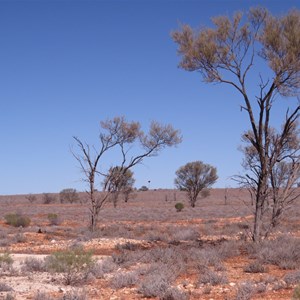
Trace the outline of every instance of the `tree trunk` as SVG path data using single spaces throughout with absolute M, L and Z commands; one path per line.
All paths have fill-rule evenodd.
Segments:
M 94 178 L 91 178 L 90 181 L 90 193 L 89 191 L 91 203 L 90 214 L 91 212 L 90 219 L 90 229 L 93 233 L 95 231 L 97 224 L 97 213 L 98 215 L 97 209 L 97 205 L 95 197 L 94 180 Z

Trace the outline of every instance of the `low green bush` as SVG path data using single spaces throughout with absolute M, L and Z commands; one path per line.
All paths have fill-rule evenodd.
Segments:
M 15 227 L 28 227 L 30 224 L 31 220 L 29 217 L 21 215 L 22 214 L 12 213 L 4 216 L 4 218 L 7 224 L 8 224 Z
M 54 213 L 49 213 L 47 217 L 49 221 L 50 225 L 58 225 L 60 224 L 60 220 L 58 215 Z
M 184 207 L 183 203 L 179 202 L 175 204 L 175 209 L 176 207 L 177 212 L 181 212 L 179 211 L 183 210 Z
M 298 285 L 294 290 L 292 298 L 292 300 L 299 300 L 300 298 L 300 285 Z
M 94 261 L 92 257 L 92 253 L 85 251 L 83 248 L 79 247 L 74 249 L 61 251 L 56 252 L 49 256 L 45 260 L 45 266 L 47 271 L 59 273 L 64 273 L 65 285 L 73 285 L 82 281 L 83 281 L 85 275 L 87 271 L 91 268 L 94 263 Z

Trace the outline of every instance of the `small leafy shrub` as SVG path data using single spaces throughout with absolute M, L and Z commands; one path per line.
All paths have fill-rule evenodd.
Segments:
M 0 268 L 4 268 L 8 266 L 11 266 L 13 264 L 13 260 L 9 253 L 3 253 L 5 254 L 0 255 Z
M 298 285 L 294 290 L 292 298 L 292 300 L 299 300 L 300 298 L 300 285 Z
M 246 282 L 242 282 L 244 283 L 239 284 L 236 296 L 236 300 L 250 300 L 253 295 L 255 294 L 256 290 L 256 289 L 253 283 L 248 281 Z
M 7 224 L 16 227 L 27 227 L 29 226 L 31 221 L 29 217 L 21 215 L 22 214 L 12 213 L 4 216 L 5 220 Z
M 58 225 L 60 224 L 60 220 L 58 215 L 54 213 L 49 213 L 47 216 L 47 217 L 49 221 L 50 225 Z
M 267 269 L 261 262 L 256 260 L 256 261 L 250 263 L 246 266 L 244 268 L 244 272 L 249 273 L 264 273 L 268 271 L 268 267 Z
M 176 211 L 179 212 L 183 210 L 184 206 L 184 204 L 180 202 L 179 202 L 175 204 Z
M 59 273 L 64 273 L 64 280 L 66 285 L 73 285 L 82 281 L 87 272 L 94 262 L 92 258 L 92 253 L 84 251 L 82 248 L 76 248 L 74 249 L 56 252 L 46 258 L 45 261 L 46 270 Z

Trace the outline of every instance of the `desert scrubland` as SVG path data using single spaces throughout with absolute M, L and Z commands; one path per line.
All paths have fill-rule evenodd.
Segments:
M 52 194 L 56 201 L 49 204 L 44 203 L 44 195 L 36 195 L 36 199 L 30 203 L 28 195 L 0 196 L 0 299 L 32 299 L 36 300 L 63 299 L 71 300 L 98 299 L 160 299 L 164 300 L 205 299 L 290 299 L 297 296 L 297 286 L 300 280 L 300 217 L 300 200 L 285 215 L 278 227 L 266 241 L 256 244 L 250 241 L 248 234 L 253 222 L 251 201 L 246 190 L 238 189 L 213 189 L 209 197 L 197 201 L 195 208 L 191 208 L 184 193 L 176 190 L 162 190 L 136 191 L 133 197 L 126 204 L 121 198 L 116 208 L 110 203 L 106 204 L 100 214 L 100 221 L 97 230 L 93 232 L 88 231 L 89 206 L 84 193 L 80 193 L 78 203 L 60 203 L 58 195 Z M 24 226 L 12 226 L 7 223 L 8 215 L 25 217 Z M 184 204 L 183 210 L 179 212 L 174 207 L 179 202 Z

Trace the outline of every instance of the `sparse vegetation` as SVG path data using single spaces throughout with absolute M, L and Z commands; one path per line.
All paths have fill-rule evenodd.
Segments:
M 122 209 L 114 209 L 110 203 L 107 207 L 107 215 L 104 215 L 105 221 L 95 232 L 88 231 L 84 226 L 84 218 L 80 216 L 83 208 L 75 203 L 66 206 L 60 212 L 68 224 L 72 224 L 75 215 L 81 227 L 50 226 L 42 227 L 42 234 L 37 233 L 39 227 L 35 226 L 36 222 L 45 223 L 45 215 L 52 214 L 61 206 L 60 202 L 49 206 L 37 205 L 35 209 L 30 205 L 25 206 L 23 213 L 32 217 L 34 223 L 31 227 L 19 229 L 7 226 L 1 229 L 1 237 L 20 249 L 33 245 L 34 249 L 51 253 L 46 259 L 31 257 L 25 258 L 19 269 L 17 260 L 12 264 L 3 263 L 0 272 L 9 278 L 13 276 L 25 276 L 31 285 L 33 279 L 50 272 L 53 288 L 58 289 L 57 284 L 87 287 L 98 278 L 102 287 L 114 290 L 117 295 L 121 295 L 124 289 L 138 294 L 136 298 L 155 294 L 158 299 L 201 299 L 207 293 L 214 297 L 215 291 L 222 288 L 225 292 L 222 297 L 232 299 L 233 295 L 239 299 L 253 298 L 254 293 L 274 293 L 282 291 L 292 297 L 293 289 L 299 283 L 298 258 L 299 238 L 291 236 L 299 229 L 289 221 L 297 220 L 298 211 L 293 211 L 285 222 L 285 230 L 292 233 L 256 243 L 239 240 L 237 236 L 246 226 L 246 221 L 230 221 L 240 216 L 244 206 L 236 200 L 236 215 L 232 215 L 224 204 L 223 191 L 213 190 L 210 198 L 203 200 L 203 208 L 196 211 L 187 206 L 179 215 L 174 209 L 175 201 L 166 202 L 164 196 L 173 192 L 153 191 L 138 193 L 138 198 L 127 204 L 123 204 Z M 80 248 L 85 253 L 84 247 L 95 249 L 96 253 L 108 253 L 108 257 L 89 263 L 89 259 L 82 259 L 83 267 L 72 267 L 78 263 L 65 263 L 61 261 L 77 261 L 73 256 L 69 259 L 67 254 L 54 258 L 53 250 L 58 246 L 68 250 L 58 252 L 73 251 Z M 269 272 L 258 281 L 241 284 L 240 280 L 234 281 L 234 285 L 229 284 L 227 277 L 232 278 L 232 261 L 241 256 L 248 259 L 238 270 L 246 282 L 254 279 L 250 276 L 259 276 L 251 273 Z M 278 277 L 272 275 L 273 265 L 281 267 L 284 275 Z M 177 191 L 177 202 L 185 198 L 184 192 Z M 41 299 L 53 299 L 49 292 L 40 295 Z M 61 287 L 65 290 L 57 299 L 68 294 L 69 287 Z M 43 246 L 38 246 L 33 239 L 43 240 Z M 8 279 L 1 281 L 13 287 Z M 16 241 L 22 241 L 25 235 L 24 243 L 15 245 Z M 160 282 L 152 279 L 155 277 L 162 280 Z M 9 212 L 11 207 L 4 207 Z M 49 264 L 52 259 L 56 263 Z M 87 291 L 83 295 L 87 298 Z M 10 256 L 7 252 L 4 257 Z

